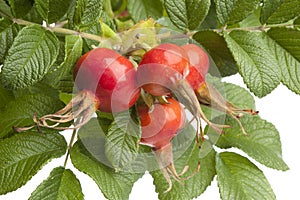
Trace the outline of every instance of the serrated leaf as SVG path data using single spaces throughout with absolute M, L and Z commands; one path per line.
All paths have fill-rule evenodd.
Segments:
M 30 0 L 8 0 L 8 2 L 11 8 L 13 15 L 18 18 L 22 18 L 24 16 L 29 12 L 33 5 L 33 2 Z
M 150 17 L 157 19 L 163 16 L 163 9 L 162 4 L 160 0 L 151 0 L 153 1 L 145 0 L 128 0 L 127 7 L 128 7 L 128 11 L 131 15 L 135 22 L 137 22 L 141 20 L 145 20 Z
M 210 6 L 210 0 L 187 0 L 183 1 L 171 0 L 165 0 L 164 3 L 165 8 L 170 18 L 174 25 L 176 25 L 179 29 L 184 30 L 194 30 L 198 28 L 205 18 L 208 13 Z
M 260 19 L 263 25 L 265 23 L 270 24 L 277 24 L 281 23 L 286 22 L 300 15 L 300 4 L 299 0 L 264 0 L 263 5 L 261 12 L 261 17 Z
M 221 199 L 241 199 L 248 200 L 252 199 L 271 200 L 276 199 L 275 195 L 270 185 L 267 180 L 262 171 L 258 168 L 246 158 L 234 153 L 227 152 L 223 152 L 216 156 L 216 167 L 218 184 L 220 191 Z
M 267 33 L 271 39 L 270 44 L 270 48 L 273 49 L 280 66 L 282 78 L 282 83 L 295 93 L 300 94 L 300 30 L 293 29 L 289 28 L 271 28 Z
M 1 19 L 0 20 L 0 47 L 1 45 L 0 52 L 0 63 L 1 65 L 4 61 L 5 56 L 6 56 L 8 51 L 12 44 L 14 39 L 16 36 L 18 32 L 18 25 L 12 23 L 11 21 L 4 18 L 3 18 Z
M 59 51 L 59 45 L 58 40 L 55 35 L 51 32 L 37 25 L 33 25 L 25 27 L 21 30 L 15 39 L 11 47 L 8 52 L 8 55 L 5 60 L 2 71 L 2 81 L 4 86 L 9 89 L 13 89 L 13 90 L 27 87 L 35 83 L 43 78 L 50 68 L 55 61 Z
M 13 16 L 10 8 L 9 5 L 8 6 L 5 0 L 0 0 L 0 15 L 2 16 L 6 16 L 11 17 Z
M 168 188 L 168 184 L 164 178 L 159 170 L 154 171 L 150 172 L 154 179 L 154 184 L 160 200 L 167 200 L 172 199 L 181 200 L 192 199 L 197 197 L 204 192 L 211 183 L 216 173 L 215 168 L 215 157 L 216 153 L 212 147 L 208 142 L 203 143 L 200 152 L 198 147 L 195 143 L 195 129 L 189 129 L 188 132 L 184 131 L 174 138 L 178 137 L 185 137 L 185 135 L 189 135 L 189 144 L 182 145 L 183 141 L 187 140 L 180 140 L 179 143 L 182 146 L 178 146 L 172 141 L 174 157 L 176 157 L 175 164 L 176 169 L 180 172 L 187 164 L 189 167 L 189 171 L 183 177 L 191 175 L 196 168 L 199 161 L 200 161 L 200 171 L 192 177 L 188 179 L 181 182 L 181 183 L 172 179 L 173 184 L 172 188 L 169 192 L 165 193 L 166 189 Z M 180 155 L 174 156 L 179 153 Z
M 5 194 L 9 192 L 13 191 L 17 189 L 26 183 L 34 175 L 40 170 L 42 166 L 52 159 L 57 158 L 61 156 L 65 153 L 67 146 L 64 137 L 57 133 L 45 134 L 41 134 L 28 132 L 26 133 L 18 134 L 9 138 L 0 141 L 0 151 L 1 155 L 0 160 L 0 194 Z
M 219 21 L 222 25 L 229 24 L 234 24 L 241 21 L 256 10 L 259 6 L 260 0 L 246 0 L 248 1 L 242 0 L 215 0 L 217 16 Z
M 110 126 L 107 133 L 106 138 L 105 149 L 105 153 L 108 159 L 111 163 L 115 170 L 122 170 L 122 168 L 134 161 L 138 154 L 139 143 L 141 135 L 141 130 L 140 123 L 138 117 L 130 112 L 135 112 L 131 110 L 120 113 L 114 114 L 114 120 Z
M 49 84 L 53 87 L 62 91 L 71 93 L 72 92 L 74 88 L 73 75 L 73 68 L 75 64 L 80 57 L 82 53 L 83 41 L 81 37 L 79 36 L 73 35 L 69 35 L 65 37 L 65 48 L 64 46 L 65 52 L 65 56 L 64 60 L 57 69 L 56 69 L 50 73 L 46 76 L 44 81 Z
M 299 25 L 300 25 L 300 16 L 298 17 L 294 20 L 294 25 Z M 298 26 L 298 27 L 299 27 L 300 26 Z M 298 29 L 299 31 L 299 28 Z
M 43 19 L 37 10 L 36 5 L 37 4 L 34 4 L 30 11 L 24 16 L 24 19 L 31 22 L 39 24 L 42 24 L 43 23 Z
M 13 126 L 20 127 L 26 126 L 33 125 L 32 119 L 35 113 L 38 118 L 46 114 L 53 113 L 63 107 L 62 103 L 58 100 L 42 94 L 36 94 L 32 95 L 25 95 L 14 100 L 9 102 L 5 107 L 5 111 L 0 113 L 0 138 L 4 137 L 9 133 L 13 131 L 12 128 Z
M 281 77 L 279 65 L 274 53 L 269 46 L 269 42 L 268 38 L 265 33 L 261 32 L 235 31 L 233 31 L 229 34 L 225 34 L 224 36 L 228 46 L 232 53 L 236 61 L 239 68 L 239 72 L 247 86 L 256 96 L 261 97 L 265 96 L 275 89 L 278 85 L 280 83 Z
M 96 183 L 106 198 L 112 200 L 128 199 L 134 183 L 143 175 L 141 174 L 121 172 L 117 173 L 111 168 L 95 159 L 85 147 L 82 141 L 77 141 L 71 150 L 71 159 L 73 164 L 78 170 L 83 172 L 90 176 Z M 93 149 L 98 154 L 102 156 L 104 155 L 104 150 L 100 139 L 89 137 L 91 138 L 85 138 L 86 140 L 89 139 L 89 148 Z
M 194 39 L 202 45 L 207 50 L 209 54 L 212 58 L 214 62 L 214 64 L 212 63 L 211 67 L 209 72 L 213 75 L 220 76 L 218 75 L 224 76 L 222 77 L 227 76 L 235 74 L 238 72 L 238 68 L 234 59 L 223 37 L 217 33 L 213 31 L 199 31 L 193 36 L 193 40 Z M 216 67 L 214 67 L 215 63 Z
M 37 95 L 42 94 L 51 98 L 58 99 L 59 99 L 59 91 L 53 88 L 49 85 L 42 82 L 39 82 L 35 84 L 34 85 L 24 89 L 16 90 L 18 91 L 13 91 L 14 96 L 17 98 L 21 97 L 25 95 Z
M 211 0 L 211 3 L 210 8 L 207 15 L 203 21 L 200 27 L 200 29 L 213 29 L 217 28 L 218 22 L 217 18 L 216 9 L 214 1 L 215 0 Z
M 282 156 L 281 144 L 280 137 L 279 133 L 274 125 L 264 120 L 257 116 L 243 116 L 240 120 L 248 135 L 248 136 L 243 135 L 239 126 L 235 120 L 231 118 L 227 118 L 224 122 L 232 127 L 224 130 L 225 134 L 216 136 L 219 138 L 216 144 L 218 147 L 225 148 L 236 147 L 242 150 L 257 161 L 263 164 L 268 167 L 284 171 L 289 169 L 285 162 L 283 161 Z M 212 137 L 217 135 L 211 135 Z
M 13 93 L 12 92 L 5 89 L 0 85 L 0 111 L 3 111 L 5 106 L 11 101 L 15 99 L 13 98 L 15 98 Z
M 56 22 L 64 16 L 70 5 L 71 1 L 72 0 L 35 0 L 35 3 L 37 10 L 39 13 L 48 24 L 50 24 L 54 22 Z
M 103 11 L 102 2 L 102 0 L 79 0 L 71 6 L 71 10 L 68 14 L 68 16 L 70 23 L 74 28 L 79 30 L 79 31 L 93 34 L 98 35 L 102 34 L 101 33 L 100 21 L 101 17 L 106 19 L 106 15 Z M 93 45 L 97 45 L 99 44 L 95 41 L 86 39 L 85 40 L 89 46 Z
M 99 21 L 102 11 L 102 1 L 96 0 L 78 0 L 77 2 L 76 0 L 76 5 L 73 18 L 73 22 L 80 30 L 84 28 L 91 27 L 98 23 L 99 25 Z
M 75 175 L 71 170 L 63 168 L 64 167 L 58 167 L 54 169 L 53 169 L 48 178 L 41 183 L 31 195 L 29 199 L 30 200 L 42 200 L 40 199 L 47 200 L 83 200 L 84 198 L 80 184 Z

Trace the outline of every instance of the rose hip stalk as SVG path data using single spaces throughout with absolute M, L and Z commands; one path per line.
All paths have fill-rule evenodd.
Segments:
M 53 114 L 46 115 L 38 119 L 34 119 L 37 127 L 44 127 L 62 130 L 70 128 L 68 127 L 58 127 L 62 123 L 69 122 L 75 119 L 79 119 L 79 123 L 72 128 L 77 128 L 89 121 L 95 111 L 98 110 L 105 112 L 121 112 L 130 108 L 137 100 L 140 93 L 140 89 L 136 87 L 135 78 L 136 80 L 136 72 L 132 63 L 126 58 L 111 49 L 103 48 L 96 48 L 83 55 L 78 61 L 74 69 L 74 80 L 76 85 L 80 92 L 62 109 Z M 34 126 L 26 128 L 18 128 L 15 130 L 19 131 L 26 130 L 34 127 Z
M 190 64 L 188 56 L 184 50 L 180 47 L 174 44 L 165 43 L 157 46 L 145 53 L 140 62 L 137 71 L 137 81 L 138 85 L 142 87 L 146 92 L 155 96 L 162 96 L 167 95 L 174 94 L 178 99 L 191 113 L 197 121 L 197 142 L 198 140 L 198 134 L 199 128 L 202 134 L 201 123 L 201 118 L 210 126 L 219 132 L 222 132 L 221 128 L 227 127 L 223 125 L 214 124 L 208 120 L 202 111 L 200 105 L 196 96 L 193 89 L 185 79 L 190 72 Z
M 254 111 L 251 109 L 242 109 L 238 108 L 229 102 L 222 96 L 218 90 L 211 85 L 205 81 L 205 77 L 209 69 L 210 64 L 209 62 L 209 58 L 205 51 L 200 47 L 196 45 L 192 44 L 188 44 L 181 46 L 186 52 L 188 56 L 190 63 L 190 72 L 186 79 L 194 90 L 198 99 L 201 104 L 209 106 L 215 109 L 226 113 L 236 119 L 240 126 L 243 133 L 247 136 L 247 134 L 243 127 L 241 123 L 238 119 L 242 116 L 243 113 L 254 115 L 258 114 L 258 111 Z
M 155 155 L 160 169 L 163 175 L 167 181 L 169 185 L 168 189 L 164 192 L 170 191 L 172 187 L 172 182 L 170 178 L 171 177 L 178 181 L 184 180 L 190 178 L 190 177 L 181 178 L 180 176 L 184 174 L 188 170 L 188 165 L 183 169 L 182 173 L 178 174 L 174 166 L 172 148 L 171 140 L 178 132 L 182 128 L 184 124 L 186 119 L 184 111 L 179 102 L 172 98 L 168 98 L 167 101 L 169 102 L 164 104 L 154 103 L 151 112 L 147 105 L 143 104 L 138 105 L 138 111 L 142 127 L 142 131 L 141 144 L 143 144 L 151 147 Z M 200 164 L 198 164 L 198 167 L 194 173 L 197 173 L 199 170 Z

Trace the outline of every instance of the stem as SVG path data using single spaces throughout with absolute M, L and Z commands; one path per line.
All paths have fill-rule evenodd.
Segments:
M 219 29 L 214 29 L 212 30 L 219 33 L 224 32 L 229 32 L 237 30 L 252 31 L 265 31 L 271 29 L 269 28 L 278 27 L 296 27 L 298 26 L 291 23 L 286 23 L 284 24 L 274 24 L 264 25 L 249 27 L 242 27 L 228 28 L 227 30 L 227 26 L 225 26 Z
M 100 36 L 83 32 L 81 32 L 64 28 L 59 27 L 55 26 L 56 27 L 46 26 L 48 27 L 41 26 L 48 30 L 53 32 L 60 33 L 68 35 L 78 35 L 84 38 L 94 40 L 100 42 L 102 41 L 102 38 Z M 35 23 L 20 19 L 14 19 L 16 18 L 12 19 L 13 22 L 18 24 L 21 25 L 27 25 L 25 26 L 33 25 L 37 25 L 42 26 L 39 24 Z
M 70 155 L 70 151 L 72 146 L 73 146 L 73 144 L 77 131 L 77 129 L 74 129 L 72 133 L 72 134 L 68 147 L 67 152 L 64 163 L 64 168 L 66 168 L 67 162 Z

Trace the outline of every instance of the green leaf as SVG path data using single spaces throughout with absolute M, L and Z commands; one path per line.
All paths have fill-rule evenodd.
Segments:
M 96 111 L 97 116 L 99 124 L 101 127 L 101 128 L 106 135 L 107 133 L 109 128 L 111 124 L 114 120 L 113 118 L 113 114 L 112 113 L 108 113 L 99 111 Z
M 103 9 L 102 4 L 103 4 L 102 0 L 79 0 L 75 2 L 77 3 L 73 5 L 72 4 L 71 10 L 68 14 L 68 18 L 71 25 L 76 29 L 82 32 L 91 33 L 91 34 L 100 35 L 101 33 L 100 20 L 104 20 L 100 18 L 107 18 L 106 14 L 103 11 Z M 91 45 L 97 45 L 100 43 L 95 41 L 86 39 L 85 40 L 90 48 Z
M 163 16 L 163 9 L 162 4 L 160 0 L 151 0 L 153 1 L 145 0 L 128 0 L 128 11 L 131 15 L 135 22 L 137 22 L 141 20 L 145 20 L 150 17 L 157 19 Z
M 39 13 L 48 24 L 50 24 L 54 22 L 56 22 L 64 16 L 70 5 L 71 1 L 72 0 L 35 0 L 36 7 Z
M 217 28 L 218 22 L 217 18 L 216 9 L 215 5 L 214 0 L 211 0 L 211 3 L 210 8 L 206 17 L 203 21 L 200 27 L 200 29 L 213 29 Z
M 37 8 L 36 4 L 34 4 L 30 11 L 24 16 L 24 19 L 31 22 L 39 24 L 42 24 L 43 23 L 43 19 L 37 10 Z
M 277 24 L 281 23 L 286 22 L 300 15 L 300 5 L 299 0 L 264 0 L 263 5 L 261 12 L 261 17 L 260 19 L 263 24 L 265 23 L 270 24 Z
M 0 85 L 0 111 L 3 111 L 4 107 L 11 101 L 14 100 L 14 94 L 12 92 L 5 89 Z
M 223 152 L 216 156 L 216 167 L 218 184 L 220 191 L 221 199 L 241 199 L 248 200 L 252 199 L 271 200 L 276 199 L 275 195 L 270 185 L 267 180 L 262 171 L 258 168 L 246 158 L 234 153 L 227 152 Z
M 231 118 L 227 118 L 224 122 L 232 127 L 224 130 L 226 134 L 220 135 L 216 135 L 216 133 L 208 137 L 215 137 L 219 138 L 216 145 L 222 148 L 227 148 L 236 147 L 242 150 L 257 161 L 263 164 L 268 167 L 284 171 L 289 169 L 288 167 L 282 158 L 282 154 L 280 136 L 277 130 L 274 125 L 264 120 L 257 116 L 243 116 L 240 120 L 243 125 L 248 136 L 243 135 L 239 126 L 235 120 Z
M 20 127 L 26 126 L 33 125 L 32 119 L 34 114 L 40 117 L 46 114 L 53 113 L 63 107 L 62 103 L 58 100 L 42 94 L 36 94 L 32 95 L 25 95 L 16 99 L 16 100 L 10 102 L 5 106 L 4 111 L 0 113 L 0 139 L 13 131 L 12 128 L 13 126 Z
M 12 23 L 11 21 L 4 18 L 3 18 L 1 19 L 0 20 L 0 47 L 1 45 L 0 52 L 0 63 L 1 65 L 4 61 L 5 56 L 6 56 L 8 51 L 12 44 L 14 39 L 16 36 L 18 32 L 18 25 Z
M 73 18 L 73 22 L 78 29 L 81 30 L 84 28 L 85 29 L 95 26 L 95 24 L 99 24 L 99 20 L 102 12 L 102 0 L 78 0 L 77 2 L 76 0 L 76 5 Z
M 63 168 L 64 167 L 59 167 L 54 169 L 53 169 L 48 178 L 41 183 L 31 195 L 29 199 L 30 200 L 64 200 L 62 199 L 69 200 L 83 200 L 84 198 L 80 184 L 73 172 L 71 170 Z
M 298 17 L 294 20 L 294 25 L 298 25 L 300 25 L 300 16 Z M 299 30 L 299 26 L 298 26 L 298 30 Z
M 293 29 L 289 28 L 271 28 L 267 33 L 272 40 L 270 43 L 270 48 L 273 49 L 280 66 L 282 77 L 282 83 L 288 87 L 291 90 L 300 95 L 300 30 Z
M 59 51 L 59 45 L 58 40 L 55 35 L 51 32 L 37 25 L 33 25 L 24 28 L 19 32 L 12 45 L 8 52 L 8 56 L 6 57 L 2 71 L 3 76 L 2 77 L 3 84 L 6 88 L 11 89 L 18 89 L 27 87 L 35 83 L 43 78 L 50 68 L 55 61 Z
M 9 5 L 8 6 L 5 0 L 0 0 L 0 14 L 1 16 L 5 16 L 12 17 L 12 13 L 10 8 Z
M 13 92 L 16 98 L 22 97 L 22 96 L 31 94 L 33 95 L 37 95 L 42 94 L 46 96 L 48 96 L 55 99 L 59 99 L 59 91 L 53 88 L 49 85 L 42 82 L 39 82 L 35 84 L 34 85 L 27 88 L 18 90 Z
M 239 68 L 239 71 L 243 79 L 247 86 L 256 96 L 261 97 L 265 96 L 275 89 L 278 85 L 280 83 L 281 77 L 280 71 L 277 60 L 274 53 L 269 46 L 269 40 L 265 33 L 261 32 L 235 31 L 233 31 L 229 34 L 225 34 L 224 36 L 229 48 L 231 51 L 236 61 Z
M 165 0 L 164 3 L 165 8 L 168 14 L 168 15 L 173 23 L 175 25 L 182 30 L 194 30 L 198 28 L 201 24 L 205 18 L 208 13 L 210 6 L 210 0 L 187 0 L 183 1 L 171 0 Z
M 34 175 L 49 161 L 54 158 L 57 158 L 61 156 L 65 153 L 67 146 L 63 136 L 57 133 L 45 134 L 41 134 L 28 132 L 26 133 L 18 134 L 9 138 L 0 141 L 0 151 L 1 155 L 0 160 L 0 194 L 5 194 L 9 192 L 13 191 L 17 189 L 26 183 Z
M 242 0 L 215 0 L 217 16 L 219 21 L 222 25 L 229 24 L 234 24 L 241 21 L 256 10 L 259 6 L 260 0 L 246 0 L 248 1 Z
M 156 188 L 156 191 L 159 195 L 159 200 L 167 200 L 172 199 L 181 200 L 192 199 L 197 197 L 204 192 L 211 183 L 216 173 L 215 168 L 215 157 L 216 153 L 212 147 L 208 142 L 203 143 L 200 152 L 198 147 L 195 143 L 195 138 L 192 143 L 189 143 L 190 147 L 184 152 L 180 152 L 182 153 L 179 158 L 175 162 L 175 166 L 180 172 L 187 164 L 189 167 L 189 171 L 183 176 L 185 177 L 191 175 L 196 168 L 199 161 L 201 165 L 199 172 L 192 177 L 188 179 L 181 182 L 181 183 L 172 179 L 173 184 L 172 188 L 169 192 L 165 193 L 166 189 L 168 188 L 168 184 L 164 178 L 159 170 L 154 171 L 150 172 L 154 179 L 154 184 Z M 179 151 L 177 150 L 173 149 L 173 151 Z M 173 145 L 174 148 L 177 146 Z M 196 133 L 191 133 L 194 135 Z M 200 158 L 198 157 L 200 153 Z
M 29 0 L 8 0 L 8 2 L 11 8 L 13 15 L 17 18 L 21 18 L 27 14 L 31 9 L 33 5 L 33 1 Z
M 79 36 L 73 35 L 69 35 L 65 37 L 65 56 L 64 60 L 57 69 L 56 69 L 50 73 L 46 76 L 44 81 L 49 84 L 53 87 L 62 91 L 71 93 L 72 92 L 74 88 L 73 75 L 73 68 L 75 64 L 82 54 L 83 41 L 81 37 Z
M 75 143 L 71 150 L 71 159 L 74 166 L 80 171 L 85 173 L 91 177 L 96 183 L 106 198 L 112 200 L 128 199 L 134 183 L 141 177 L 141 174 L 133 173 L 128 173 L 122 172 L 116 173 L 113 169 L 102 163 L 91 155 L 89 151 L 85 147 L 84 143 L 80 140 Z M 97 154 L 103 156 L 104 154 L 103 144 L 100 139 L 89 137 L 91 138 L 85 138 L 86 140 L 89 139 L 89 148 L 90 148 L 97 152 Z
M 105 146 L 105 153 L 108 159 L 117 172 L 127 165 L 134 161 L 138 154 L 139 143 L 141 135 L 141 128 L 140 123 L 138 117 L 134 113 L 131 108 L 130 112 L 129 110 L 121 113 L 114 114 L 114 120 L 110 126 L 107 134 Z
M 208 52 L 212 59 L 213 59 L 214 63 L 211 64 L 210 71 L 209 71 L 212 75 L 219 76 L 221 75 L 222 77 L 232 75 L 237 73 L 238 72 L 238 68 L 234 59 L 223 37 L 217 33 L 216 32 L 207 30 L 208 31 L 200 31 L 196 33 L 193 37 L 196 41 L 200 43 Z

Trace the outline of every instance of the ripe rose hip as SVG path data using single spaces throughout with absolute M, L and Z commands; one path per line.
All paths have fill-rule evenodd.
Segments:
M 145 91 L 155 96 L 161 96 L 166 95 L 170 93 L 170 89 L 172 89 L 178 80 L 182 79 L 183 75 L 188 72 L 190 66 L 189 61 L 187 55 L 183 49 L 175 44 L 165 43 L 157 46 L 145 53 L 142 59 L 139 64 L 137 72 L 137 80 L 138 84 L 142 86 Z
M 186 117 L 183 109 L 179 102 L 172 98 L 168 98 L 168 103 L 164 104 L 154 104 L 151 112 L 148 106 L 143 104 L 138 106 L 138 111 L 141 123 L 142 128 L 142 132 L 141 143 L 150 146 L 155 149 L 159 149 L 170 143 L 171 139 L 175 136 L 180 128 L 184 125 Z
M 184 49 L 188 56 L 190 64 L 190 71 L 186 79 L 190 84 L 193 89 L 197 89 L 205 80 L 205 77 L 208 72 L 210 65 L 209 58 L 206 52 L 200 47 L 194 44 L 188 44 L 181 46 Z
M 136 79 L 136 72 L 132 63 L 126 58 L 111 49 L 103 48 L 97 48 L 87 53 L 79 59 L 74 69 L 74 80 L 76 85 L 79 90 L 88 90 L 95 94 L 98 102 L 98 110 L 105 112 L 120 112 L 128 109 L 135 103 L 139 96 L 141 90 L 136 85 L 135 81 Z

